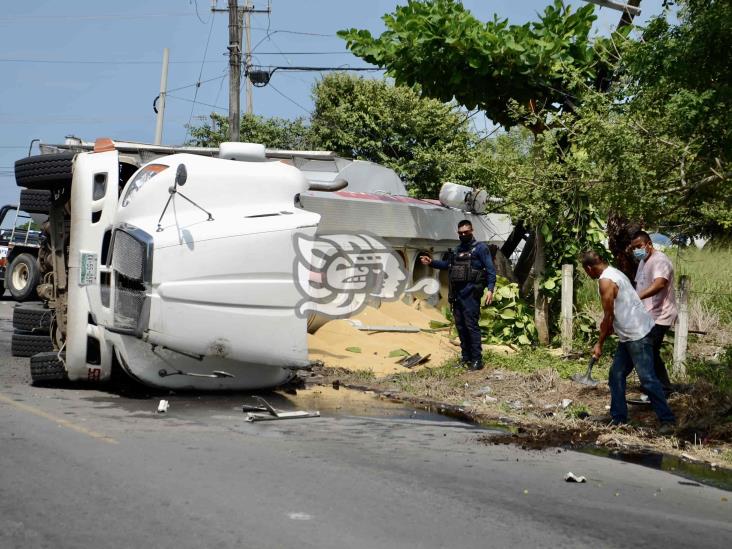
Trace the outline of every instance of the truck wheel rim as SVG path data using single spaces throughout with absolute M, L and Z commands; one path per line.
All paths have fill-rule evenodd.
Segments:
M 13 285 L 16 289 L 21 290 L 25 288 L 28 283 L 29 275 L 29 270 L 26 265 L 21 263 L 14 268 L 12 275 L 12 279 Z

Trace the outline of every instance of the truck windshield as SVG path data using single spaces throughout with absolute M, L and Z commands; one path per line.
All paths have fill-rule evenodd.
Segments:
M 0 222 L 0 243 L 6 244 L 11 242 L 15 243 L 19 243 L 37 240 L 40 235 L 41 229 L 40 225 L 32 219 L 30 215 L 23 211 L 19 211 L 14 208 L 9 208 Z

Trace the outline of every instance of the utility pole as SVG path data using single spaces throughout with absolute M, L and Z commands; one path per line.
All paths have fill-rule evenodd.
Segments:
M 250 15 L 254 13 L 270 13 L 272 8 L 268 5 L 267 10 L 258 10 L 247 0 L 245 6 L 239 8 L 237 0 L 228 0 L 228 9 L 222 9 L 212 8 L 212 12 L 222 12 L 227 11 L 229 15 L 229 107 L 229 141 L 240 141 L 240 99 L 242 55 L 242 29 L 246 29 L 246 55 L 245 74 L 247 78 L 247 101 L 246 107 L 248 115 L 253 112 L 253 87 L 248 76 L 251 65 L 251 38 Z
M 228 115 L 229 123 L 229 141 L 240 141 L 240 89 L 241 67 L 241 43 L 240 18 L 237 0 L 228 0 L 229 22 L 229 111 Z
M 252 6 L 250 4 L 250 0 L 246 0 L 246 4 L 244 10 L 244 26 L 246 38 L 245 47 L 246 45 L 245 63 L 246 73 L 246 111 L 250 116 L 253 112 L 253 86 L 249 74 L 251 67 L 251 62 L 252 58 L 251 51 L 251 18 L 250 20 Z
M 163 54 L 162 69 L 160 85 L 160 100 L 157 106 L 157 114 L 156 127 L 154 141 L 154 145 L 160 145 L 162 140 L 165 104 L 166 104 L 167 80 L 169 60 L 169 49 L 164 47 Z

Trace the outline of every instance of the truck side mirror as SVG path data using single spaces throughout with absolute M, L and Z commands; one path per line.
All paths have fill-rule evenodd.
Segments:
M 186 183 L 187 179 L 187 170 L 185 164 L 179 164 L 176 171 L 175 182 L 177 186 L 182 186 Z

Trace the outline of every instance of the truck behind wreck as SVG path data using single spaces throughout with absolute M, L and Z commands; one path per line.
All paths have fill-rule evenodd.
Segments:
M 38 293 L 45 305 L 16 306 L 14 341 L 25 341 L 24 354 L 29 356 L 34 383 L 63 379 L 103 382 L 118 369 L 146 385 L 168 389 L 243 390 L 277 386 L 289 380 L 298 369 L 309 367 L 307 333 L 324 320 L 295 314 L 298 301 L 295 241 L 312 241 L 320 234 L 363 233 L 376 235 L 394 249 L 411 283 L 428 276 L 444 286 L 444 279 L 422 267 L 417 256 L 422 249 L 439 254 L 454 246 L 457 220 L 472 219 L 477 239 L 500 244 L 512 229 L 506 216 L 474 214 L 433 201 L 408 198 L 404 184 L 392 170 L 371 163 L 340 158 L 331 153 L 266 150 L 261 144 L 225 143 L 216 149 L 162 147 L 101 139 L 93 143 L 71 142 L 41 148 L 42 154 L 16 161 L 16 181 L 25 193 L 46 193 L 46 203 L 32 208 L 49 213 L 44 236 L 48 251 L 42 263 Z M 473 195 L 464 209 L 483 209 Z

